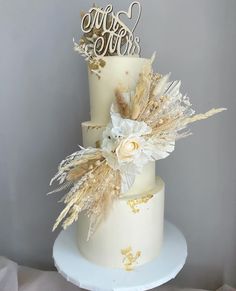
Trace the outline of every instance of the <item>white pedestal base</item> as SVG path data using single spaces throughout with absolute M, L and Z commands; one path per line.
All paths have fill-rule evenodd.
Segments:
M 55 265 L 59 273 L 69 281 L 74 284 L 82 288 L 94 291 L 141 291 L 150 289 L 161 285 L 174 278 L 184 266 L 187 255 L 187 246 L 185 238 L 177 228 L 170 223 L 165 221 L 164 230 L 164 240 L 160 255 L 152 261 L 144 265 L 137 267 L 132 271 L 127 271 L 120 269 L 112 269 L 99 266 L 92 263 L 85 259 L 79 252 L 76 242 L 76 225 L 74 224 L 66 230 L 61 231 L 54 244 L 53 251 L 53 256 Z

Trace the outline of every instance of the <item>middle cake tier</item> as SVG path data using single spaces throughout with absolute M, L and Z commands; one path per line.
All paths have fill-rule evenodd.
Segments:
M 137 193 L 141 193 L 147 191 L 148 191 L 154 188 L 156 184 L 155 166 L 155 162 L 148 162 L 143 168 L 142 172 L 138 175 L 136 176 L 134 184 L 132 186 L 128 192 L 124 193 L 123 194 L 123 195 L 128 196 L 136 195 Z M 102 140 L 102 132 L 104 131 L 105 127 L 104 125 L 99 125 L 92 122 L 91 121 L 87 121 L 82 123 L 82 130 L 83 146 L 86 147 L 100 147 Z

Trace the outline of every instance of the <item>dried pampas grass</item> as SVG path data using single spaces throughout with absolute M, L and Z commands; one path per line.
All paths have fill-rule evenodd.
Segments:
M 144 67 L 137 84 L 135 92 L 131 97 L 129 102 L 126 101 L 125 108 L 129 108 L 129 118 L 139 121 L 142 121 L 152 128 L 152 132 L 144 138 L 155 140 L 159 143 L 162 140 L 168 141 L 168 144 L 172 142 L 173 143 L 178 139 L 188 136 L 190 133 L 189 131 L 183 132 L 187 125 L 194 122 L 205 119 L 225 110 L 225 108 L 213 109 L 210 110 L 204 114 L 200 114 L 194 115 L 194 111 L 188 97 L 181 94 L 180 89 L 181 81 L 169 81 L 170 74 L 163 76 L 162 75 L 153 73 L 151 69 L 151 62 Z M 118 89 L 116 91 L 116 96 L 119 96 L 119 100 L 121 100 L 123 95 L 124 96 L 132 93 L 130 92 L 123 92 Z M 117 106 L 115 103 L 114 108 L 117 108 L 122 117 L 124 116 L 124 111 L 122 106 Z
M 184 126 L 185 125 L 198 121 L 206 119 L 214 115 L 223 111 L 228 110 L 225 108 L 218 108 L 216 109 L 214 108 L 210 110 L 203 114 L 199 114 L 192 116 L 194 117 L 186 118 L 183 122 Z
M 60 223 L 62 223 L 63 228 L 67 228 L 71 224 L 78 219 L 79 213 L 85 210 L 90 220 L 90 226 L 88 232 L 88 240 L 94 232 L 101 221 L 110 211 L 113 200 L 118 198 L 120 194 L 121 183 L 121 179 L 119 171 L 114 171 L 106 162 L 99 149 L 85 149 L 87 150 L 82 150 L 72 157 L 70 156 L 60 164 L 58 172 L 52 180 L 52 182 L 56 180 L 64 184 L 50 193 L 53 193 L 62 189 L 63 185 L 65 184 L 69 186 L 73 185 L 70 191 L 60 200 L 66 205 L 58 217 L 53 227 L 54 231 Z
M 224 108 L 212 109 L 203 114 L 195 114 L 188 97 L 184 96 L 180 93 L 180 81 L 169 81 L 169 74 L 164 76 L 152 73 L 150 61 L 144 68 L 141 74 L 134 92 L 128 92 L 121 87 L 117 88 L 115 95 L 115 101 L 111 108 L 111 114 L 118 113 L 125 119 L 132 119 L 140 122 L 144 122 L 152 129 L 142 136 L 146 144 L 153 160 L 163 159 L 169 155 L 174 149 L 176 140 L 187 136 L 191 133 L 186 129 L 187 125 L 197 121 L 206 119 L 227 109 Z M 78 219 L 78 215 L 84 210 L 89 218 L 88 240 L 101 222 L 109 213 L 112 207 L 112 202 L 120 196 L 124 180 L 122 170 L 113 169 L 108 163 L 105 153 L 101 148 L 81 148 L 81 150 L 72 154 L 60 163 L 57 174 L 51 180 L 50 185 L 56 180 L 60 186 L 48 194 L 54 193 L 70 187 L 69 191 L 60 201 L 66 205 L 58 217 L 54 225 L 53 230 L 61 223 L 64 229 Z

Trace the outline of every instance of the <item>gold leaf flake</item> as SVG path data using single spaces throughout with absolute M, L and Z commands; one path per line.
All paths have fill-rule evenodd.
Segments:
M 101 145 L 100 140 L 97 140 L 95 144 L 96 146 L 96 148 L 100 148 Z
M 102 125 L 91 125 L 87 126 L 87 131 L 91 129 L 97 129 L 97 130 L 103 127 Z
M 128 200 L 127 203 L 131 209 L 133 213 L 137 213 L 141 210 L 138 207 L 138 205 L 142 204 L 146 204 L 153 196 L 153 194 L 148 194 L 139 198 L 131 199 Z
M 126 271 L 132 271 L 134 268 L 134 264 L 137 263 L 138 258 L 141 256 L 141 251 L 138 251 L 134 254 L 133 254 L 131 245 L 130 247 L 129 245 L 127 248 L 121 249 L 121 253 L 124 257 L 123 256 L 123 261 L 124 267 Z

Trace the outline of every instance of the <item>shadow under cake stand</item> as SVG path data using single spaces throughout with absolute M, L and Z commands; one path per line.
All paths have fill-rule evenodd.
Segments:
M 164 222 L 164 234 L 163 245 L 160 254 L 157 258 L 150 262 L 135 268 L 131 271 L 127 271 L 122 269 L 115 269 L 103 267 L 95 264 L 85 259 L 79 251 L 76 241 L 76 225 L 74 224 L 70 226 L 67 230 L 62 230 L 55 241 L 53 248 L 53 257 L 55 265 L 59 273 L 68 281 L 80 287 L 88 290 L 97 291 L 141 291 L 151 289 L 159 286 L 174 278 L 181 270 L 185 263 L 187 255 L 187 246 L 186 241 L 182 233 L 172 224 L 166 221 Z

